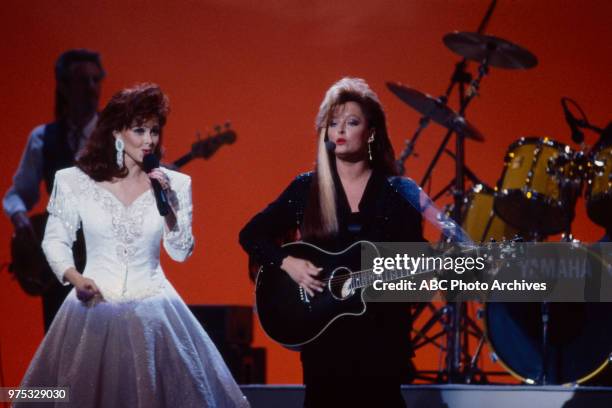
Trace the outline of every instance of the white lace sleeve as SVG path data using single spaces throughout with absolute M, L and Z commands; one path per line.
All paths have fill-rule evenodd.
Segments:
M 168 230 L 164 222 L 163 245 L 170 257 L 176 261 L 181 262 L 191 255 L 194 245 L 194 238 L 192 234 L 192 215 L 193 209 L 191 191 L 191 179 L 185 175 L 186 181 L 177 190 L 170 199 L 176 215 L 176 224 L 172 230 Z
M 71 267 L 74 267 L 74 261 L 72 249 L 72 245 L 76 238 L 76 233 L 79 227 L 80 221 L 80 217 L 78 212 L 76 196 L 72 192 L 68 184 L 61 173 L 57 173 L 52 191 L 47 208 L 49 215 L 42 244 L 42 248 L 49 264 L 52 270 L 62 284 L 67 285 L 63 278 L 66 270 Z

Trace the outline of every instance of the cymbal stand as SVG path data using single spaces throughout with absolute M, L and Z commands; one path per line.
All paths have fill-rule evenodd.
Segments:
M 449 382 L 466 381 L 460 373 L 461 367 L 461 323 L 464 312 L 461 302 L 454 302 L 451 308 L 453 322 L 448 340 L 447 369 L 448 370 Z M 460 226 L 461 222 L 462 210 L 465 188 L 464 171 L 465 161 L 464 146 L 465 140 L 463 135 L 456 131 L 455 168 L 455 180 L 453 218 Z M 478 75 L 472 82 L 468 94 L 462 101 L 459 113 L 461 121 L 469 104 L 478 93 L 481 81 L 488 72 L 488 58 L 485 57 L 481 63 L 478 70 Z M 467 349 L 466 341 L 463 347 Z
M 448 319 L 446 357 L 446 379 L 448 383 L 465 382 L 466 378 L 461 374 L 461 364 L 462 354 L 467 354 L 467 344 L 461 344 L 461 327 L 464 316 L 464 309 L 461 302 L 448 303 L 445 310 Z M 454 126 L 450 126 L 444 139 L 426 173 L 420 185 L 425 185 L 442 152 L 446 149 L 446 145 L 454 132 L 456 135 L 455 160 L 454 201 L 453 218 L 459 225 L 461 221 L 462 209 L 465 188 L 464 171 L 465 162 L 464 147 L 464 136 L 455 129 L 462 123 L 455 123 Z M 471 81 L 469 90 L 461 102 L 458 121 L 462 121 L 469 104 L 478 93 L 482 79 L 488 74 L 488 58 L 484 58 L 479 67 L 477 77 Z M 452 90 L 452 85 L 447 89 Z M 463 87 L 462 82 L 459 89 Z
M 446 325 L 441 316 L 434 315 L 433 319 L 440 319 L 447 334 L 446 361 L 446 380 L 450 383 L 461 381 L 466 382 L 465 378 L 460 377 L 462 351 L 467 356 L 468 346 L 466 340 L 461 348 L 461 327 L 462 319 L 469 319 L 461 302 L 447 303 L 440 314 L 449 318 Z M 465 162 L 464 149 L 464 137 L 457 131 L 462 123 L 450 123 L 446 134 L 420 183 L 421 188 L 425 185 L 453 133 L 457 134 L 456 140 L 455 179 L 453 219 L 460 224 L 464 194 L 464 166 Z M 459 84 L 459 96 L 460 108 L 458 121 L 464 121 L 463 117 L 470 102 L 478 93 L 481 81 L 488 72 L 488 57 L 484 58 L 480 65 L 478 77 L 473 80 L 470 74 L 465 70 L 468 59 L 464 57 L 455 67 L 451 80 L 444 97 L 439 100 L 446 103 L 455 85 Z M 485 30 L 496 6 L 497 0 L 492 0 L 477 30 L 479 34 Z M 475 364 L 470 363 L 466 374 L 470 376 Z M 465 87 L 466 83 L 470 83 L 469 94 L 465 97 Z
M 464 57 L 461 61 L 457 63 L 451 77 L 451 81 L 445 93 L 446 101 L 452 92 L 455 85 L 459 84 L 459 100 L 461 107 L 459 114 L 462 118 L 469 103 L 476 94 L 483 76 L 488 72 L 488 66 L 487 57 L 481 64 L 481 68 L 479 68 L 479 77 L 474 81 L 469 73 L 465 71 L 468 59 Z M 432 171 L 449 141 L 454 129 L 451 128 L 446 135 L 428 168 L 420 184 L 422 188 L 430 176 Z M 492 0 L 477 30 L 479 34 L 484 32 L 496 6 L 497 0 Z M 465 84 L 470 83 L 472 92 L 468 95 L 468 99 L 465 98 Z
M 464 165 L 464 174 L 474 185 L 479 184 L 484 184 L 467 165 Z M 436 201 L 455 185 L 455 179 L 453 178 L 450 182 L 437 193 L 432 197 L 432 201 Z M 445 153 L 450 156 L 454 160 L 456 160 L 456 157 L 454 153 L 447 149 L 445 149 Z
M 399 157 L 396 161 L 396 165 L 398 170 L 399 175 L 405 175 L 405 168 L 404 164 L 407 159 L 414 153 L 414 148 L 417 140 L 423 130 L 428 126 L 431 119 L 428 115 L 425 115 L 420 118 L 418 127 L 410 140 L 406 140 L 405 147 Z
M 436 102 L 438 106 L 443 106 L 447 105 L 448 98 L 456 84 L 461 84 L 460 91 L 460 102 L 464 96 L 464 84 L 470 83 L 472 79 L 471 74 L 465 71 L 468 59 L 464 58 L 455 65 L 455 69 L 452 75 L 450 83 L 444 95 L 437 98 Z M 405 168 L 404 163 L 413 153 L 416 142 L 421 133 L 428 125 L 431 119 L 430 115 L 424 114 L 419 120 L 419 125 L 411 139 L 405 142 L 405 147 L 400 156 L 396 162 L 399 174 L 404 176 L 405 172 Z M 437 157 L 442 153 L 438 152 L 430 165 L 427 171 L 427 177 L 437 161 Z M 421 184 L 422 187 L 427 178 L 426 176 Z M 446 146 L 448 139 L 442 145 Z
M 451 78 L 451 82 L 446 92 L 444 97 L 439 98 L 440 102 L 446 103 L 455 85 L 459 83 L 460 100 L 461 106 L 463 103 L 464 87 L 466 83 L 472 82 L 470 73 L 465 72 L 466 60 L 465 58 L 455 65 L 455 69 Z M 440 157 L 442 153 L 445 149 L 455 129 L 460 123 L 452 123 L 450 127 L 426 171 L 419 186 L 424 187 Z

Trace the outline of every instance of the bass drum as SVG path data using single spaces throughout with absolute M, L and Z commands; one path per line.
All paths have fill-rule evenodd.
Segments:
M 594 377 L 608 366 L 612 348 L 612 303 L 549 303 L 548 359 L 544 368 L 542 348 L 542 303 L 488 303 L 485 307 L 485 329 L 489 345 L 503 367 L 515 377 L 528 384 L 539 383 L 545 368 L 547 384 L 571 384 L 584 382 Z

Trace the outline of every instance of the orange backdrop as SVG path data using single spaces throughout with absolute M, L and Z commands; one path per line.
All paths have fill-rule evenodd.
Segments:
M 435 96 L 444 92 L 457 57 L 442 45 L 441 37 L 452 30 L 475 31 L 488 6 L 488 0 L 279 1 L 249 2 L 240 0 L 60 2 L 7 0 L 1 5 L 2 107 L 1 135 L 0 192 L 8 188 L 27 136 L 34 125 L 52 120 L 54 79 L 52 69 L 55 58 L 66 48 L 85 47 L 101 51 L 108 76 L 103 85 L 103 104 L 116 90 L 140 81 L 158 82 L 171 97 L 172 111 L 166 133 L 166 160 L 173 160 L 187 151 L 197 130 L 204 132 L 217 123 L 231 120 L 239 136 L 236 145 L 222 148 L 210 161 L 195 161 L 182 169 L 194 179 L 194 229 L 198 244 L 194 254 L 184 265 L 163 260 L 169 278 L 188 303 L 252 304 L 252 284 L 247 280 L 246 257 L 237 244 L 237 232 L 252 215 L 275 197 L 297 173 L 311 169 L 314 157 L 313 119 L 326 88 L 344 75 L 364 77 L 378 93 L 387 111 L 392 140 L 398 152 L 416 127 L 419 116 L 386 90 L 385 81 L 400 81 Z M 494 69 L 482 83 L 481 96 L 472 103 L 467 116 L 488 138 L 484 143 L 467 142 L 467 164 L 485 181 L 494 185 L 501 171 L 503 155 L 508 145 L 522 135 L 540 135 L 570 143 L 570 135 L 558 101 L 564 94 L 579 100 L 593 122 L 603 127 L 610 118 L 612 3 L 606 0 L 501 0 L 486 31 L 522 45 L 537 55 L 541 63 L 530 71 L 509 71 Z M 4 269 L 0 274 L 0 348 L 5 385 L 17 385 L 43 335 L 40 299 L 27 297 Z M 268 347 L 268 381 L 276 384 L 301 382 L 298 355 L 271 344 L 257 328 L 256 345 Z M 443 129 L 431 124 L 417 145 L 418 156 L 409 160 L 407 173 L 419 181 L 444 133 Z M 603 231 L 586 219 L 583 200 L 578 202 L 574 232 L 579 239 L 596 240 Z M 433 191 L 437 191 L 452 177 L 453 163 L 445 156 L 434 172 Z M 9 241 L 12 229 L 6 217 L 0 217 L 0 262 L 9 262 Z M 437 353 L 421 353 L 416 360 L 421 367 L 437 367 Z M 593 142 L 595 136 L 587 133 L 587 141 Z

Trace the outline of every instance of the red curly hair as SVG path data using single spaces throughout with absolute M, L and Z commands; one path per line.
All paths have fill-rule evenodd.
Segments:
M 116 155 L 114 131 L 122 131 L 132 126 L 141 124 L 151 119 L 157 119 L 160 127 L 160 137 L 153 153 L 157 158 L 161 160 L 162 131 L 169 113 L 169 100 L 157 84 L 143 83 L 122 90 L 114 95 L 100 114 L 96 127 L 82 153 L 76 161 L 76 166 L 96 181 L 109 181 L 115 178 L 125 178 L 129 172 L 126 167 L 119 168 L 116 162 Z

